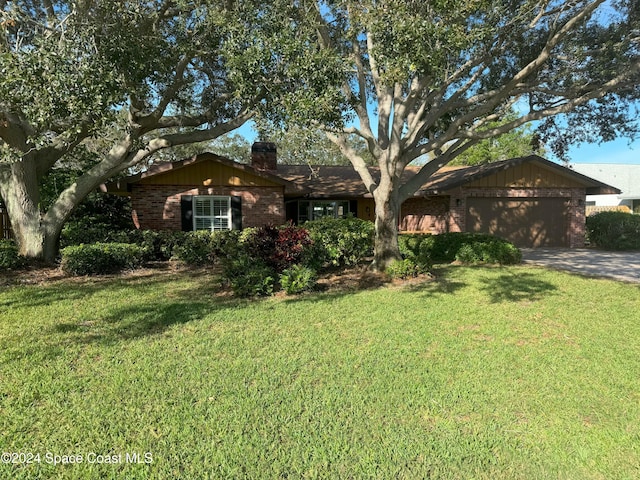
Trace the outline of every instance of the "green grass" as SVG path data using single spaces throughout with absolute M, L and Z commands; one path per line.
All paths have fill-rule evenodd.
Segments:
M 328 293 L 243 302 L 214 295 L 217 283 L 210 276 L 185 274 L 53 283 L 0 288 L 0 451 L 40 453 L 40 462 L 27 465 L 0 464 L 0 478 L 233 478 L 640 479 L 640 288 L 635 285 L 581 277 L 529 267 L 489 268 L 446 267 L 434 282 L 340 294 Z M 52 466 L 45 453 L 84 456 L 81 464 Z M 122 464 L 90 463 L 89 453 L 122 457 Z M 126 454 L 150 452 L 152 463 L 126 464 Z

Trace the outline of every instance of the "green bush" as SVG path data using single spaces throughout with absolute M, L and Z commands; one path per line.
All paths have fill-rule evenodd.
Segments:
M 17 245 L 13 241 L 1 239 L 0 242 L 0 270 L 5 269 L 13 269 L 18 268 L 24 265 L 25 259 L 18 254 L 19 251 Z
M 484 241 L 476 241 L 462 245 L 456 254 L 456 260 L 465 263 L 475 264 L 480 263 L 514 264 L 520 263 L 522 259 L 520 250 L 512 244 L 500 239 L 495 238 Z
M 432 263 L 449 263 L 457 260 L 466 263 L 488 263 L 511 264 L 520 263 L 522 258 L 520 250 L 511 243 L 493 236 L 485 234 L 452 232 L 435 235 L 409 234 L 400 235 L 399 240 L 401 252 L 405 257 L 411 259 L 419 265 L 427 265 Z
M 402 260 L 395 260 L 388 265 L 385 271 L 391 278 L 397 278 L 404 279 L 414 277 L 424 273 L 427 273 L 428 269 L 426 269 L 422 266 L 416 263 L 413 259 L 406 258 Z
M 283 290 L 288 294 L 298 294 L 312 289 L 315 285 L 317 280 L 315 271 L 308 267 L 300 265 L 294 265 L 283 271 L 280 276 L 280 283 Z
M 303 225 L 309 232 L 314 246 L 309 249 L 309 255 L 305 258 L 317 267 L 326 264 L 337 266 L 350 266 L 358 264 L 365 258 L 373 255 L 374 223 L 353 217 L 338 219 L 325 217 L 321 219 L 307 222 Z
M 399 247 L 403 258 L 411 260 L 415 264 L 419 266 L 423 269 L 429 269 L 433 263 L 431 258 L 433 243 L 433 236 L 425 234 L 402 234 L 398 236 Z
M 135 244 L 117 243 L 96 243 L 92 244 L 71 246 L 62 249 L 62 260 L 61 267 L 64 272 L 71 275 L 87 275 L 115 273 L 127 269 L 134 269 L 142 265 L 145 253 L 143 248 Z
M 223 264 L 223 282 L 229 284 L 235 296 L 242 297 L 264 296 L 271 295 L 274 290 L 276 275 L 274 271 L 262 262 L 251 257 L 245 254 L 240 254 L 239 256 L 226 259 Z
M 196 231 L 192 232 L 187 232 L 182 238 L 181 242 L 177 243 L 173 248 L 173 258 L 181 261 L 187 264 L 200 266 L 205 264 L 212 263 L 215 257 L 214 250 L 213 234 L 208 231 Z
M 597 213 L 591 216 L 587 217 L 586 222 L 587 234 L 590 242 L 600 248 L 612 250 L 633 250 L 640 249 L 640 215 L 622 212 L 611 211 Z
M 222 258 L 235 257 L 239 255 L 243 252 L 243 247 L 240 242 L 240 237 L 243 231 L 237 230 L 225 230 L 223 231 L 216 231 L 211 234 L 211 249 L 212 253 L 215 258 Z

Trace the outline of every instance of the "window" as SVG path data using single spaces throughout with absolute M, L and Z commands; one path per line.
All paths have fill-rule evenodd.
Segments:
M 231 198 L 226 196 L 195 196 L 193 199 L 193 220 L 194 230 L 206 230 L 211 231 L 232 230 L 232 219 Z
M 316 220 L 324 217 L 341 218 L 345 218 L 349 212 L 349 201 L 299 201 L 298 218 L 298 222 L 303 223 L 308 220 Z

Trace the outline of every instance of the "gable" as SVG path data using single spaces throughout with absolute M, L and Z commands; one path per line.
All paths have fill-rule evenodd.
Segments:
M 264 187 L 281 186 L 283 185 L 262 176 L 257 175 L 247 170 L 224 164 L 214 160 L 205 160 L 141 179 L 136 183 L 147 185 L 180 185 L 191 186 L 195 185 L 210 186 L 227 186 L 244 187 L 255 186 Z
M 534 161 L 516 164 L 506 169 L 501 169 L 492 174 L 471 181 L 464 186 L 467 187 L 497 187 L 520 188 L 568 188 L 585 187 L 585 183 L 580 181 L 565 174 L 561 170 L 553 169 Z

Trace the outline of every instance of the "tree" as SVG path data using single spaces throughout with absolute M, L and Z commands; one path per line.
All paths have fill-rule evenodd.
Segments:
M 595 140 L 622 133 L 634 135 L 638 125 L 628 113 L 628 103 L 638 98 L 640 6 L 636 0 L 519 1 L 466 0 L 422 1 L 390 0 L 301 2 L 295 20 L 288 19 L 283 28 L 293 23 L 300 35 L 317 39 L 307 44 L 308 52 L 324 52 L 324 58 L 343 64 L 338 88 L 320 88 L 303 75 L 297 82 L 299 92 L 273 116 L 274 120 L 312 124 L 323 130 L 349 160 L 375 200 L 375 267 L 381 269 L 400 256 L 397 240 L 400 205 L 414 194 L 434 172 L 483 140 L 495 138 L 533 121 L 541 121 L 544 138 L 557 154 L 573 140 Z M 367 162 L 347 142 L 350 135 L 361 136 L 379 168 L 379 176 L 367 167 Z M 422 155 L 433 157 L 405 182 L 404 168 Z M 517 103 L 519 107 L 517 117 L 497 124 Z M 557 127 L 571 125 L 570 130 Z
M 269 15 L 259 15 L 257 3 L 208 0 L 164 0 L 123 2 L 27 0 L 0 1 L 0 197 L 5 201 L 21 255 L 49 260 L 55 258 L 60 233 L 64 223 L 79 202 L 104 181 L 166 148 L 213 139 L 238 127 L 251 117 L 257 104 L 271 98 L 265 88 L 278 66 L 270 52 L 274 30 L 268 26 Z M 89 163 L 82 166 L 81 173 L 63 188 L 48 208 L 42 208 L 40 187 L 56 166 L 74 164 L 82 149 L 93 150 Z
M 285 128 L 274 127 L 267 122 L 260 122 L 258 127 L 259 137 L 275 143 L 278 147 L 278 162 L 282 164 L 295 165 L 307 164 L 312 165 L 349 165 L 348 161 L 337 146 L 327 138 L 324 132 L 316 128 L 290 125 Z M 357 136 L 350 136 L 346 139 L 351 148 L 369 163 L 372 161 L 365 144 Z
M 528 124 L 524 126 L 514 129 L 499 136 L 482 140 L 457 156 L 449 163 L 452 165 L 467 165 L 465 166 L 477 165 L 519 157 L 530 155 L 534 153 L 539 155 L 544 156 L 544 150 L 540 144 L 538 136 Z M 517 119 L 517 115 L 514 111 L 504 115 L 504 118 L 497 122 L 492 122 L 487 126 L 490 128 L 496 128 L 503 124 Z

